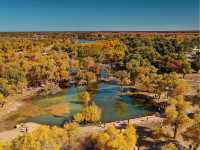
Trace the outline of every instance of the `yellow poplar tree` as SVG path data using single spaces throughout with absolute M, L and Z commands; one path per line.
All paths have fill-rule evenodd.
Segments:
M 162 147 L 161 150 L 178 150 L 178 149 L 175 144 L 171 143 L 169 144 L 167 144 Z
M 169 105 L 166 109 L 165 111 L 167 119 L 168 120 L 166 121 L 174 127 L 174 134 L 173 138 L 176 139 L 177 135 L 178 132 L 182 132 L 186 129 L 192 125 L 192 121 L 188 116 L 188 111 L 191 106 L 191 104 L 189 102 L 185 101 L 183 96 L 179 96 L 174 98 L 169 101 Z
M 72 123 L 66 123 L 64 126 L 64 128 L 66 132 L 68 139 L 67 145 L 68 149 L 71 149 L 72 142 L 73 136 L 77 131 L 78 133 L 78 124 L 74 122 L 70 122 Z
M 81 93 L 80 96 L 81 100 L 83 101 L 85 105 L 88 105 L 91 99 L 90 94 L 89 92 L 85 91 Z
M 129 124 L 126 129 L 125 128 L 122 132 L 117 129 L 113 126 L 108 127 L 106 130 L 101 133 L 97 134 L 92 137 L 96 144 L 95 147 L 96 149 L 107 150 L 132 150 L 135 146 L 137 141 L 137 137 L 135 129 L 133 126 L 134 125 Z

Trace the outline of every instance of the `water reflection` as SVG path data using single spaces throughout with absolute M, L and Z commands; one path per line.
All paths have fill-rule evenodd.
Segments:
M 72 87 L 68 89 L 61 93 L 67 103 L 69 103 L 70 108 L 71 112 L 67 114 L 62 118 L 54 118 L 56 117 L 50 115 L 46 116 L 37 116 L 33 118 L 31 118 L 31 121 L 48 124 L 55 125 L 60 125 L 64 122 L 63 121 L 68 119 L 76 113 L 82 110 L 84 106 L 83 102 L 82 101 L 78 95 L 79 92 L 87 89 L 91 94 L 91 98 L 93 103 L 94 101 L 102 110 L 102 117 L 101 121 L 106 122 L 118 120 L 122 120 L 142 116 L 149 112 L 151 112 L 154 110 L 150 107 L 146 107 L 142 104 L 137 103 L 134 99 L 128 96 L 120 96 L 120 88 L 118 85 L 102 83 L 98 84 L 94 83 L 96 84 L 90 84 L 89 86 L 80 88 L 74 87 Z
M 116 102 L 113 107 L 114 107 L 114 111 L 120 115 L 125 115 L 126 113 L 126 109 L 127 111 L 128 104 L 123 102 L 122 100 L 116 100 Z

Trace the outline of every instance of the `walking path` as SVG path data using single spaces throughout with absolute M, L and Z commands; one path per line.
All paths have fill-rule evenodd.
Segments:
M 121 124 L 125 124 L 129 123 L 134 125 L 137 126 L 147 126 L 163 122 L 164 119 L 153 115 L 152 116 L 148 116 L 137 118 L 126 120 L 118 121 L 107 123 L 106 122 L 106 127 L 111 125 L 118 126 Z
M 129 120 L 129 123 L 134 124 L 136 126 L 148 126 L 152 124 L 159 123 L 161 123 L 163 120 L 164 119 L 159 117 L 153 116 L 147 116 L 145 117 L 144 117 L 132 119 Z M 93 132 L 94 131 L 102 131 L 107 128 L 107 127 L 112 125 L 117 126 L 123 123 L 128 123 L 128 120 L 123 120 L 125 121 L 119 121 L 107 123 L 106 122 L 105 127 L 96 126 L 94 125 L 82 127 L 80 127 L 80 133 L 85 136 Z M 9 141 L 17 137 L 26 133 L 21 131 L 20 128 L 16 128 L 14 129 L 2 132 L 0 132 L 0 140 L 7 140 Z M 29 130 L 26 131 L 29 133 L 36 129 L 40 127 L 41 125 L 36 123 L 30 122 L 26 123 L 24 123 L 23 126 Z
M 22 132 L 21 128 L 16 128 L 14 129 L 2 132 L 0 132 L 0 140 L 3 140 L 10 141 L 21 135 L 25 134 L 26 132 L 25 130 Z M 29 123 L 26 123 L 23 125 L 25 129 L 26 128 L 28 133 L 29 133 L 36 129 L 40 127 L 42 125 L 35 123 L 31 122 L 27 122 Z

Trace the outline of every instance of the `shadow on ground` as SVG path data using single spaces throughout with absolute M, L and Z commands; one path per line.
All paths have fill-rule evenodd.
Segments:
M 180 150 L 187 150 L 186 148 L 177 143 L 178 142 L 172 139 L 167 138 L 159 139 L 154 138 L 154 136 L 152 130 L 149 130 L 151 129 L 144 127 L 140 126 L 138 127 L 137 128 L 137 135 L 139 136 L 138 139 L 138 146 L 141 147 L 142 150 L 144 149 L 145 150 L 160 150 L 162 146 L 169 143 L 173 143 L 176 144 L 179 149 Z

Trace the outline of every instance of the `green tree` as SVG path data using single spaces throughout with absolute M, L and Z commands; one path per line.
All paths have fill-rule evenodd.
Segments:
M 121 87 L 122 90 L 124 85 L 128 85 L 129 83 L 129 75 L 125 70 L 123 71 L 117 71 L 115 74 L 116 78 L 117 76 L 118 82 L 118 83 Z
M 136 59 L 132 59 L 128 62 L 127 67 L 127 68 L 130 73 L 131 80 L 132 80 L 135 85 L 136 81 L 136 80 L 138 76 L 139 72 L 140 65 L 140 61 Z

